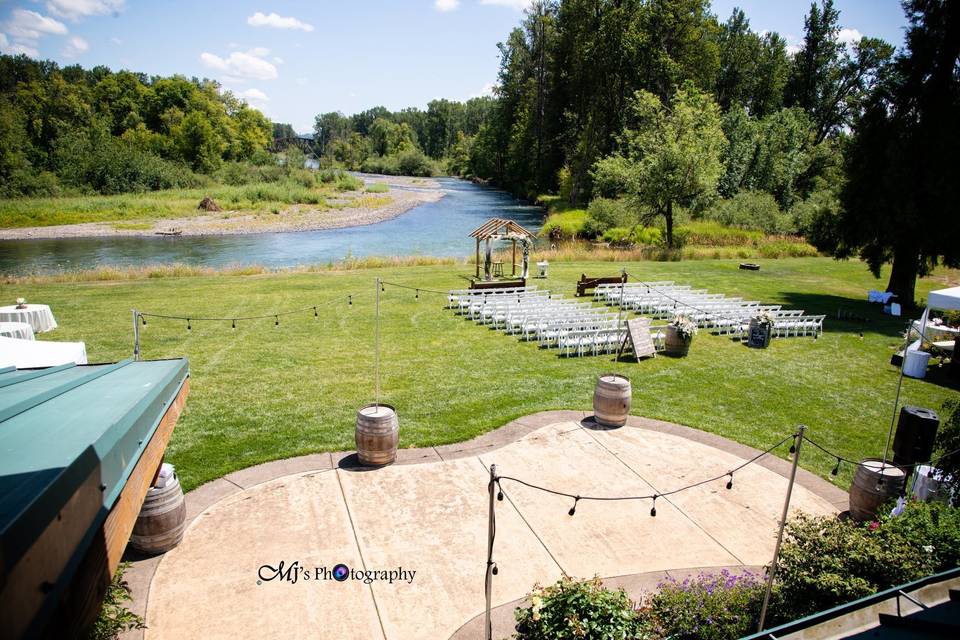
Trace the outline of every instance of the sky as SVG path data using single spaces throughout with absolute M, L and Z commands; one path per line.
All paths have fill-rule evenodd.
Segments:
M 462 100 L 489 93 L 496 79 L 499 60 L 497 46 L 519 22 L 528 0 L 366 0 L 362 1 L 195 0 L 0 0 L 0 51 L 56 60 L 59 64 L 103 65 L 155 75 L 179 75 L 213 78 L 276 121 L 291 123 L 298 132 L 310 132 L 316 114 L 336 110 L 351 114 L 380 104 L 393 111 L 412 106 L 423 108 L 434 98 Z M 713 0 L 712 9 L 723 21 L 736 5 L 743 8 L 755 31 L 778 31 L 792 47 L 800 43 L 810 0 Z M 847 41 L 866 34 L 902 46 L 905 22 L 898 0 L 835 0 Z

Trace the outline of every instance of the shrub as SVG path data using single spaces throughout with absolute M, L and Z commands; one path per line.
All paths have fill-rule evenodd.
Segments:
M 428 177 L 434 175 L 434 169 L 432 161 L 420 150 L 415 148 L 404 151 L 399 154 L 398 164 L 401 174 L 407 176 L 413 176 Z
M 881 519 L 881 527 L 890 536 L 904 539 L 905 543 L 924 552 L 928 557 L 933 573 L 960 566 L 960 510 L 937 502 L 922 502 L 913 500 L 907 503 L 899 516 L 884 515 Z
M 604 233 L 602 237 L 605 242 L 616 244 L 661 245 L 663 242 L 663 235 L 660 229 L 655 227 L 637 227 L 633 228 L 621 227 L 614 227 Z
M 701 574 L 693 580 L 689 579 L 679 582 L 672 578 L 659 585 L 659 590 L 649 601 L 649 605 L 642 613 L 645 627 L 656 636 L 676 640 L 731 640 L 748 635 L 755 630 L 758 621 L 764 593 L 764 583 L 751 573 L 733 574 L 725 570 L 718 574 L 711 575 Z
M 903 534 L 906 527 L 898 524 L 883 526 L 879 523 L 862 524 L 830 517 L 816 517 L 800 514 L 787 524 L 786 538 L 781 549 L 778 571 L 778 602 L 774 610 L 779 621 L 788 621 L 830 608 L 933 573 L 935 564 L 931 556 L 920 546 Z
M 936 438 L 936 456 L 939 457 L 956 450 L 960 449 L 960 399 L 948 399 L 943 405 L 941 411 L 942 423 Z M 950 479 L 949 484 L 953 489 L 953 503 L 955 507 L 960 499 L 960 481 L 960 456 L 952 455 L 941 459 L 937 464 L 938 468 Z
M 585 233 L 591 237 L 601 236 L 610 229 L 618 227 L 632 227 L 638 219 L 631 212 L 627 202 L 621 199 L 595 198 L 588 206 L 589 219 L 586 224 Z
M 519 607 L 515 610 L 517 638 L 521 640 L 559 640 L 577 638 L 598 638 L 624 640 L 636 638 L 641 635 L 640 618 L 623 589 L 612 591 L 603 587 L 599 578 L 580 581 L 565 577 L 556 583 L 544 588 L 536 586 L 530 595 L 530 607 Z
M 131 599 L 131 593 L 127 584 L 123 579 L 123 574 L 131 563 L 121 563 L 116 572 L 108 588 L 98 617 L 94 624 L 87 634 L 87 640 L 113 640 L 126 631 L 146 628 L 143 618 L 128 610 L 123 603 Z
M 573 183 L 572 176 L 569 165 L 565 165 L 557 172 L 558 191 L 560 199 L 568 203 L 572 203 L 572 197 Z
M 555 240 L 557 239 L 564 240 L 574 239 L 585 235 L 585 226 L 587 219 L 587 211 L 583 209 L 570 209 L 564 211 L 551 213 L 548 217 L 540 232 L 541 237 L 548 237 Z
M 841 210 L 841 206 L 838 196 L 831 190 L 819 190 L 810 195 L 807 199 L 794 205 L 792 211 L 794 218 L 794 225 L 799 233 L 803 235 L 811 244 L 821 251 L 832 252 L 840 243 L 837 227 L 837 219 Z
M 760 231 L 770 234 L 786 234 L 795 232 L 794 217 L 781 212 L 777 203 L 773 196 L 766 192 L 742 191 L 731 198 L 718 200 L 701 215 L 703 219 L 715 221 L 725 226 Z
M 374 183 L 367 185 L 365 189 L 367 193 L 385 193 L 389 192 L 389 186 L 384 183 Z

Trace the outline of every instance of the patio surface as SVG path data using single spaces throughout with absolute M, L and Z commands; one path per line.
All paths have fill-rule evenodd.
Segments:
M 759 452 L 687 427 L 633 417 L 626 428 L 599 430 L 582 411 L 555 411 L 528 416 L 466 444 L 402 451 L 397 464 L 377 470 L 358 470 L 350 453 L 322 454 L 271 463 L 233 473 L 187 495 L 189 527 L 181 545 L 163 556 L 140 561 L 128 573 L 137 609 L 146 611 L 146 638 L 203 638 L 316 637 L 401 640 L 481 637 L 486 553 L 489 464 L 496 464 L 499 472 L 576 495 L 632 495 L 662 492 L 727 471 Z M 495 628 L 505 636 L 511 632 L 512 608 L 536 582 L 551 583 L 565 573 L 579 578 L 597 575 L 635 595 L 669 575 L 681 577 L 704 567 L 758 568 L 770 561 L 790 463 L 768 456 L 736 473 L 732 491 L 721 480 L 657 501 L 657 517 L 649 516 L 650 502 L 580 502 L 573 518 L 567 512 L 573 501 L 504 481 L 505 500 L 496 503 L 497 525 L 494 557 L 499 569 L 492 588 L 495 607 Z M 793 509 L 823 515 L 846 509 L 846 493 L 801 469 L 792 502 Z M 357 570 L 415 570 L 413 581 L 316 580 L 316 568 L 332 569 L 339 562 Z M 296 580 L 262 580 L 282 561 L 307 570 Z M 771 444 L 782 436 L 771 433 Z

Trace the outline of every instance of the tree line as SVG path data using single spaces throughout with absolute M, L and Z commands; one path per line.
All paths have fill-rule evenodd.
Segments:
M 227 161 L 274 162 L 265 149 L 271 138 L 271 123 L 264 115 L 212 81 L 180 76 L 160 77 L 126 71 L 114 72 L 102 65 L 88 69 L 75 65 L 61 67 L 54 62 L 6 55 L 0 56 L 0 195 L 7 197 L 30 195 L 56 195 L 66 189 L 114 193 L 195 185 Z

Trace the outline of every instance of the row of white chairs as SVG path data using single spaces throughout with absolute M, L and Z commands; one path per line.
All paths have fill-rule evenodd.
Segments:
M 669 317 L 678 314 L 685 315 L 700 327 L 722 335 L 735 334 L 742 338 L 748 329 L 751 318 L 763 312 L 775 319 L 772 329 L 775 337 L 819 336 L 822 332 L 824 316 L 805 315 L 804 310 L 785 310 L 779 305 L 764 305 L 757 301 L 746 301 L 741 298 L 729 298 L 722 294 L 711 294 L 705 290 L 695 290 L 688 285 L 679 285 L 669 281 L 645 283 L 603 284 L 595 288 L 594 300 L 656 318 Z

